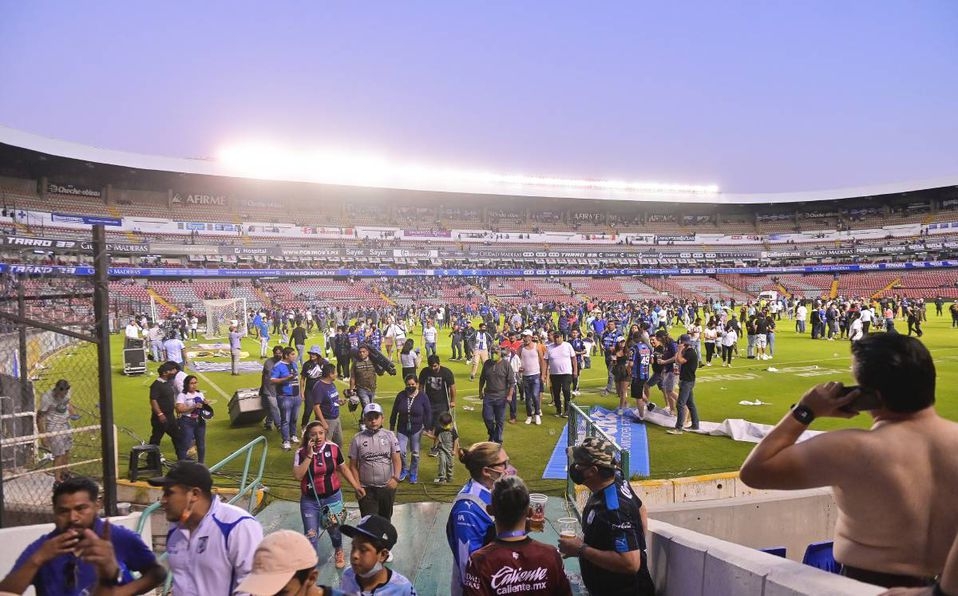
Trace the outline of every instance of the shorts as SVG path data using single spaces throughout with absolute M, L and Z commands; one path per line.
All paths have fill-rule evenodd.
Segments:
M 662 390 L 667 393 L 671 393 L 675 392 L 677 384 L 677 374 L 670 372 L 668 373 L 664 373 L 662 377 Z
M 754 347 L 759 348 L 765 348 L 767 345 L 767 336 L 763 334 L 756 334 L 754 341 Z
M 623 365 L 617 365 L 613 367 L 613 377 L 616 382 L 620 382 L 628 380 L 630 377 L 630 373 L 627 368 Z
M 646 382 L 645 380 L 637 379 L 633 379 L 630 388 L 630 397 L 636 399 L 643 398 L 643 392 Z
M 663 372 L 657 372 L 652 375 L 649 379 L 645 381 L 645 386 L 649 388 L 654 387 L 659 387 L 661 390 L 661 386 L 663 377 Z

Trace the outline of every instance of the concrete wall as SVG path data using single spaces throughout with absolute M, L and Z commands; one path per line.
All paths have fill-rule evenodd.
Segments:
M 650 525 L 651 538 L 649 548 L 650 566 L 656 585 L 656 594 L 663 596 L 822 596 L 840 595 L 873 596 L 882 593 L 884 588 L 869 585 L 810 567 L 657 520 L 651 520 Z
M 807 544 L 833 538 L 837 509 L 830 488 L 799 491 L 770 491 L 751 497 L 738 497 L 709 501 L 696 501 L 663 505 L 649 505 L 649 515 L 652 519 L 755 549 L 786 546 L 788 558 L 801 562 Z
M 5 577 L 11 570 L 21 552 L 30 544 L 42 535 L 51 532 L 54 528 L 54 524 L 40 524 L 34 525 L 0 529 L 0 543 L 3 547 L 0 551 L 0 577 Z M 141 514 L 136 512 L 129 515 L 109 518 L 111 523 L 121 525 L 135 531 Z M 149 520 L 146 521 L 142 535 L 147 546 L 152 549 L 152 528 Z M 24 594 L 32 596 L 36 593 L 32 586 Z

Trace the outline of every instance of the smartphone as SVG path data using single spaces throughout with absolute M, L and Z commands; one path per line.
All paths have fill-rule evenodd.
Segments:
M 877 409 L 882 407 L 882 403 L 877 393 L 867 390 L 863 390 L 857 398 L 852 402 L 840 409 L 846 411 L 858 412 Z M 861 389 L 859 386 L 843 386 L 838 396 L 843 397 L 855 390 Z

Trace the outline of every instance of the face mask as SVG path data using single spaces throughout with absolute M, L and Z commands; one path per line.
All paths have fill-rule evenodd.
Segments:
M 584 484 L 585 480 L 583 472 L 579 468 L 576 464 L 570 464 L 568 468 L 568 473 L 570 478 L 575 484 L 580 485 Z
M 411 395 L 416 393 L 417 389 L 416 387 L 407 387 L 406 390 L 407 393 Z
M 383 567 L 381 562 L 377 561 L 375 565 L 373 566 L 371 570 L 365 573 L 357 573 L 358 576 L 364 579 L 369 579 L 377 574 L 382 571 Z

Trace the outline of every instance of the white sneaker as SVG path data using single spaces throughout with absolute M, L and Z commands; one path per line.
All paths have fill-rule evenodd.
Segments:
M 616 411 L 616 415 L 621 417 L 623 414 L 623 409 L 621 408 L 617 408 Z
M 532 418 L 531 416 L 526 418 L 524 423 L 529 426 L 532 422 Z
M 289 441 L 285 441 L 284 443 L 283 441 L 282 448 L 283 450 L 288 451 L 291 449 L 291 446 Z
M 299 438 L 296 436 L 292 436 L 291 438 L 291 442 L 295 444 L 298 443 L 299 443 Z
M 573 391 L 572 394 L 574 396 L 578 396 L 580 395 L 580 391 L 576 390 L 577 391 Z
M 541 425 L 541 416 L 537 414 L 537 415 L 534 416 L 534 423 L 537 425 Z

